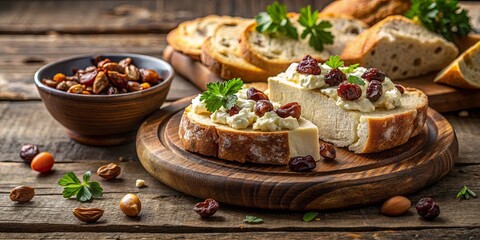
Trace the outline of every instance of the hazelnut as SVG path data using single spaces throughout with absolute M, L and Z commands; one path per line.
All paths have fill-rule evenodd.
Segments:
M 411 205 L 411 201 L 407 198 L 402 196 L 395 196 L 385 201 L 381 208 L 381 213 L 388 216 L 398 216 L 402 215 L 406 212 L 407 212 Z
M 120 208 L 124 214 L 130 217 L 134 217 L 138 215 L 141 211 L 141 202 L 139 198 L 134 194 L 127 194 L 121 199 L 120 204 Z
M 27 186 L 18 186 L 14 188 L 13 188 L 10 193 L 10 199 L 17 202 L 22 203 L 28 202 L 34 197 L 35 193 L 34 188 Z
M 99 220 L 102 216 L 104 212 L 104 210 L 97 208 L 82 208 L 80 207 L 73 209 L 73 211 L 72 211 L 75 217 L 81 221 L 88 223 L 93 223 Z
M 105 179 L 110 180 L 116 178 L 121 172 L 121 167 L 115 163 L 110 163 L 110 164 L 102 166 L 97 170 L 97 174 L 101 177 Z

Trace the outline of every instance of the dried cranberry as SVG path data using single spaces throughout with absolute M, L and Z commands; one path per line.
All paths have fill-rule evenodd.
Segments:
M 297 68 L 297 72 L 305 74 L 318 75 L 322 74 L 321 73 L 321 69 L 318 64 L 317 60 L 313 58 L 310 55 L 306 55 L 299 64 Z
M 404 95 L 405 89 L 402 85 L 398 84 L 395 84 L 395 86 L 399 91 L 402 95 L 403 93 Z
M 376 102 L 381 97 L 382 93 L 382 89 L 383 89 L 381 81 L 373 80 L 369 82 L 366 92 L 366 97 L 372 102 Z
M 426 220 L 431 221 L 435 219 L 440 213 L 440 209 L 438 203 L 434 202 L 432 198 L 423 198 L 419 200 L 419 201 L 416 205 L 416 209 L 419 215 Z
M 256 102 L 254 109 L 255 114 L 260 117 L 264 116 L 265 113 L 273 110 L 273 106 L 271 102 L 268 100 L 260 100 Z
M 276 114 L 282 118 L 286 118 L 290 116 L 294 118 L 295 118 L 299 119 L 301 115 L 301 106 L 296 102 L 290 102 L 292 103 L 288 103 L 280 107 L 279 109 L 275 110 Z
M 80 76 L 79 81 L 81 84 L 88 85 L 92 85 L 98 72 L 96 71 L 98 70 L 93 70 L 95 71 L 87 72 L 86 72 Z
M 324 81 L 325 79 L 325 83 L 329 84 L 331 86 L 336 86 L 343 82 L 344 81 L 348 80 L 347 79 L 346 75 L 339 69 L 337 68 L 335 68 L 331 70 L 325 75 Z
M 385 75 L 383 72 L 376 68 L 370 68 L 364 73 L 363 73 L 361 77 L 369 81 L 376 80 L 382 82 L 385 80 Z
M 220 207 L 218 202 L 215 200 L 211 198 L 209 198 L 204 201 L 205 202 L 200 202 L 195 205 L 193 209 L 194 211 L 202 217 L 209 217 L 215 214 L 219 208 Z
M 238 114 L 241 109 L 239 107 L 235 106 L 232 107 L 232 108 L 228 110 L 229 116 L 232 116 Z
M 248 89 L 246 93 L 247 95 L 247 99 L 255 101 L 264 100 L 269 100 L 268 96 L 266 94 L 259 90 L 255 88 L 252 87 Z
M 327 160 L 334 160 L 336 157 L 336 151 L 333 145 L 326 143 L 324 143 L 320 145 L 320 153 L 322 157 Z
M 19 156 L 27 163 L 31 163 L 31 162 L 35 156 L 39 153 L 39 150 L 37 146 L 32 144 L 22 145 Z
M 290 169 L 293 171 L 298 172 L 305 172 L 313 170 L 316 166 L 316 162 L 315 160 L 312 156 L 308 155 L 303 157 L 302 156 L 292 157 L 289 162 L 288 164 Z
M 362 93 L 361 87 L 355 84 L 345 83 L 341 83 L 343 84 L 340 84 L 338 89 L 337 90 L 337 94 L 343 99 L 348 101 L 352 101 L 357 99 L 360 98 L 360 97 Z

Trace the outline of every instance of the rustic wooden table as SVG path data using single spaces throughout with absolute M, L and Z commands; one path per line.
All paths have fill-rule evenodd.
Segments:
M 460 156 L 453 170 L 437 184 L 409 196 L 413 203 L 426 196 L 433 197 L 441 207 L 441 216 L 433 222 L 422 221 L 412 206 L 405 216 L 393 218 L 379 214 L 379 205 L 352 209 L 320 212 L 318 221 L 306 222 L 301 221 L 303 212 L 281 212 L 225 206 L 211 219 L 201 219 L 191 209 L 199 200 L 176 191 L 158 182 L 145 171 L 136 158 L 134 143 L 112 147 L 94 147 L 77 144 L 68 138 L 63 128 L 46 111 L 33 84 L 33 73 L 45 63 L 76 54 L 112 52 L 140 53 L 160 57 L 165 46 L 165 32 L 181 20 L 211 13 L 234 14 L 250 16 L 264 6 L 268 1 L 232 1 L 218 5 L 220 1 L 205 1 L 199 4 L 192 0 L 176 1 L 175 5 L 163 1 L 108 1 L 96 2 L 84 0 L 80 1 L 1 1 L 0 11 L 0 239 L 31 238 L 65 238 L 72 239 L 117 238 L 156 238 L 165 239 L 190 238 L 226 239 L 233 238 L 266 239 L 310 239 L 314 238 L 373 239 L 480 239 L 480 199 L 460 201 L 454 197 L 464 184 L 480 194 L 480 109 L 469 110 L 469 117 L 459 117 L 457 112 L 444 114 L 455 129 L 460 144 Z M 82 205 L 75 200 L 66 200 L 61 196 L 62 189 L 56 182 L 65 172 L 72 171 L 79 175 L 88 170 L 92 171 L 109 162 L 117 162 L 124 170 L 119 180 L 106 182 L 93 175 L 94 180 L 99 180 L 105 191 L 104 197 Z M 56 158 L 55 170 L 47 174 L 36 174 L 18 156 L 19 148 L 26 143 L 36 143 L 43 150 L 51 152 Z M 143 209 L 140 217 L 132 219 L 124 216 L 118 208 L 119 199 L 126 193 L 136 193 L 142 199 Z M 70 211 L 79 205 L 100 207 L 106 210 L 103 217 L 97 224 L 85 224 L 78 221 Z M 17 185 L 29 185 L 35 187 L 36 195 L 32 202 L 24 204 L 15 204 L 9 200 L 9 191 Z M 168 102 L 198 93 L 197 89 L 181 77 L 177 75 L 168 96 Z M 263 218 L 266 223 L 255 225 L 242 224 L 245 215 L 253 215 Z M 480 7 L 478 3 L 465 3 L 469 8 L 478 27 Z M 327 1 L 291 1 L 292 8 L 315 2 L 319 9 Z M 135 185 L 135 179 L 145 179 L 148 187 L 139 189 Z

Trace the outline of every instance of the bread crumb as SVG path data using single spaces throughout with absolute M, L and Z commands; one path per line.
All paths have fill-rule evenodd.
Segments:
M 459 117 L 468 117 L 469 116 L 469 112 L 464 110 L 465 111 L 460 111 L 458 114 Z
M 137 179 L 136 182 L 136 187 L 140 188 L 145 186 L 145 180 L 141 179 Z
M 322 219 L 318 218 L 315 218 L 315 221 L 320 221 Z

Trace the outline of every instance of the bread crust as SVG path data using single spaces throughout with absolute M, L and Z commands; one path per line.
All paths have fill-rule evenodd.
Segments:
M 174 29 L 168 33 L 166 39 L 168 44 L 174 48 L 175 50 L 180 52 L 196 60 L 200 60 L 200 57 L 201 51 L 198 50 L 194 48 L 191 48 L 181 43 L 183 42 L 178 40 L 182 38 L 179 28 L 182 24 L 187 24 L 187 22 L 183 22 L 185 23 L 180 24 L 180 26 Z

